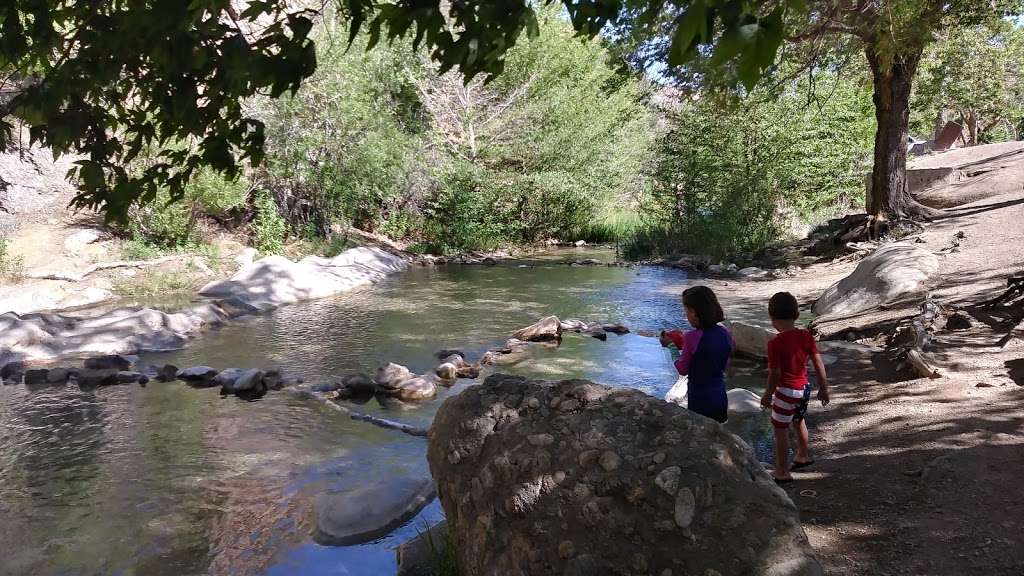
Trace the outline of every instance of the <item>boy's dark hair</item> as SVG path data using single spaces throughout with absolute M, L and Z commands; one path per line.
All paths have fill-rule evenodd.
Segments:
M 709 328 L 724 320 L 724 313 L 713 291 L 706 286 L 695 286 L 684 290 L 682 297 L 682 301 L 685 306 L 693 309 L 698 318 L 700 326 L 696 328 L 705 329 Z
M 768 309 L 769 316 L 773 319 L 784 320 L 795 320 L 799 318 L 799 305 L 795 297 L 791 294 L 787 292 L 780 292 L 773 295 L 769 300 Z

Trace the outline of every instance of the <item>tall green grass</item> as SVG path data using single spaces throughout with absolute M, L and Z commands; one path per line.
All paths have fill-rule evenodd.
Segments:
M 619 244 L 625 242 L 645 226 L 643 219 L 640 213 L 630 208 L 613 208 L 605 211 L 597 216 L 592 222 L 577 233 L 577 238 L 594 243 L 610 243 Z

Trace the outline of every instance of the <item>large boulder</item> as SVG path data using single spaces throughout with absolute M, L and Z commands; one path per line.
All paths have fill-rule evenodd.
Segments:
M 322 494 L 316 502 L 316 530 L 313 537 L 318 543 L 326 545 L 345 546 L 371 541 L 387 534 L 413 517 L 436 497 L 434 482 L 430 478 L 402 476 L 381 482 L 363 485 L 348 491 L 334 494 L 330 493 Z
M 558 317 L 554 316 L 548 316 L 540 320 L 534 324 L 519 330 L 513 334 L 513 338 L 524 341 L 550 341 L 561 339 L 562 330 L 561 323 Z
M 736 321 L 727 323 L 734 342 L 736 353 L 750 357 L 763 359 L 767 358 L 767 343 L 778 334 L 772 329 Z
M 406 259 L 375 247 L 358 247 L 347 250 L 332 258 L 309 256 L 296 263 L 282 256 L 269 256 L 244 266 L 229 279 L 212 282 L 201 289 L 200 294 L 209 298 L 231 299 L 259 310 L 267 310 L 275 307 L 300 301 L 324 297 L 376 282 L 392 273 L 404 270 L 407 266 Z
M 822 574 L 799 522 L 797 508 L 761 465 L 747 445 L 716 422 L 632 389 L 611 388 L 580 380 L 547 383 L 496 374 L 443 403 L 429 432 L 428 459 L 446 515 L 450 536 L 464 576 L 566 574 L 793 576 Z
M 814 304 L 813 311 L 817 316 L 849 316 L 870 310 L 926 291 L 937 281 L 939 273 L 939 259 L 935 254 L 909 243 L 894 243 L 883 246 L 861 261 L 850 275 L 828 288 Z

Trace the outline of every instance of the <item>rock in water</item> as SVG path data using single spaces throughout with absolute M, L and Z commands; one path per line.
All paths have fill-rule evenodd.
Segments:
M 520 330 L 513 334 L 513 338 L 524 341 L 552 341 L 561 339 L 562 329 L 560 320 L 555 316 L 548 316 L 540 320 L 534 324 Z
M 397 388 L 400 383 L 415 376 L 407 367 L 394 363 L 390 363 L 378 369 L 374 380 L 380 387 L 386 390 L 393 390 Z
M 611 388 L 580 380 L 547 383 L 498 374 L 444 402 L 431 427 L 427 456 L 446 515 L 450 537 L 464 575 L 600 574 L 706 574 L 766 576 L 816 576 L 822 573 L 800 524 L 796 507 L 765 471 L 748 446 L 716 422 L 632 389 Z
M 210 387 L 215 386 L 212 379 L 219 373 L 216 369 L 206 366 L 197 366 L 179 370 L 176 375 L 176 378 L 186 382 L 191 386 L 198 388 Z
M 346 376 L 341 379 L 342 386 L 349 390 L 351 394 L 358 396 L 371 395 L 377 390 L 377 384 L 366 374 L 360 373 Z
M 97 357 L 87 358 L 84 362 L 84 368 L 94 370 L 105 370 L 110 369 L 122 371 L 126 371 L 131 370 L 134 364 L 134 358 L 120 355 L 106 355 Z
M 48 378 L 49 370 L 45 369 L 29 369 L 24 374 L 24 383 L 26 386 L 30 386 L 48 383 Z
M 437 375 L 427 374 L 429 375 L 417 376 L 403 381 L 392 391 L 389 394 L 396 396 L 401 400 L 406 401 L 417 401 L 432 398 L 436 395 L 439 381 Z
M 346 546 L 362 543 L 384 536 L 414 516 L 437 496 L 431 478 L 399 477 L 384 482 L 361 486 L 350 491 L 334 494 L 322 494 L 316 502 L 316 531 L 313 538 L 319 543 L 325 545 Z
M 936 281 L 939 271 L 939 259 L 935 254 L 908 243 L 896 243 L 883 246 L 861 261 L 851 274 L 827 289 L 815 303 L 812 311 L 820 317 L 826 315 L 845 316 L 863 312 L 897 300 L 903 297 L 925 291 Z
M 453 364 L 448 362 L 444 362 L 435 367 L 435 374 L 444 381 L 452 382 L 458 378 L 458 368 Z
M 156 367 L 154 379 L 160 382 L 170 382 L 177 379 L 177 374 L 179 370 L 175 365 L 166 364 L 161 367 L 157 368 Z
M 3 365 L 0 369 L 0 380 L 20 381 L 21 380 L 26 369 L 25 362 L 15 361 L 13 362 L 9 362 Z
M 244 370 L 237 368 L 227 368 L 216 375 L 212 380 L 212 384 L 221 386 L 222 393 L 227 394 L 231 394 L 235 392 L 235 383 L 244 372 Z

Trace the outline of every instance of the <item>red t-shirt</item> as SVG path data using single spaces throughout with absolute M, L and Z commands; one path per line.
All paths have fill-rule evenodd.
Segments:
M 814 337 L 809 331 L 801 329 L 795 329 L 780 333 L 767 343 L 768 364 L 770 369 L 780 368 L 782 373 L 779 387 L 801 390 L 808 384 L 807 368 L 807 360 L 818 352 Z

